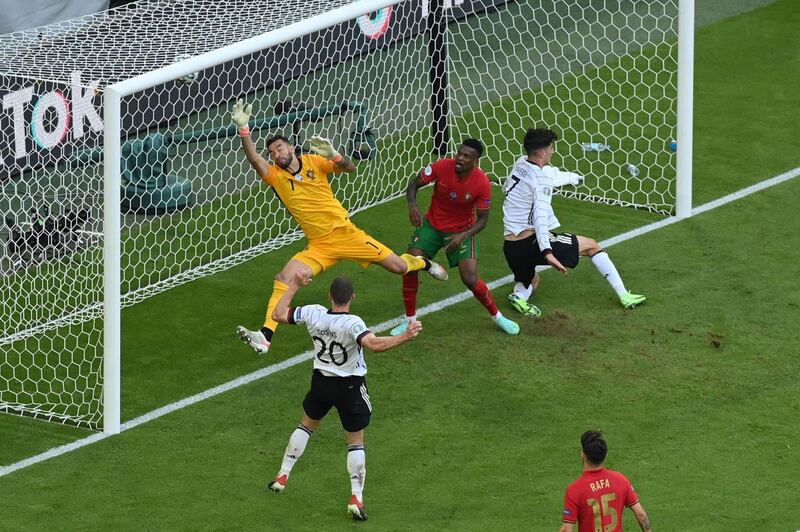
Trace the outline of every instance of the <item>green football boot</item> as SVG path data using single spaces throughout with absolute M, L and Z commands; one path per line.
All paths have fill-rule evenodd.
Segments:
M 619 299 L 624 308 L 633 308 L 645 302 L 647 298 L 643 295 L 633 294 L 629 292 L 625 292 Z
M 513 308 L 522 314 L 527 316 L 540 317 L 541 313 L 540 309 L 535 305 L 531 304 L 513 292 L 507 297 Z

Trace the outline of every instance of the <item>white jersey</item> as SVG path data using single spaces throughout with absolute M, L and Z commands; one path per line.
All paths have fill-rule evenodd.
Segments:
M 371 332 L 360 317 L 347 313 L 333 312 L 320 305 L 309 305 L 292 308 L 289 318 L 291 324 L 305 324 L 314 343 L 315 352 L 314 367 L 329 376 L 364 376 L 367 372 L 367 367 L 361 345 L 362 338 Z
M 551 203 L 554 188 L 566 184 L 577 184 L 584 179 L 575 173 L 561 172 L 555 167 L 548 165 L 542 168 L 530 162 L 524 156 L 519 158 L 513 167 L 503 187 L 505 197 L 503 206 L 504 220 L 504 235 L 517 235 L 526 230 L 534 230 L 541 251 L 551 248 L 549 232 L 561 225 L 554 213 Z

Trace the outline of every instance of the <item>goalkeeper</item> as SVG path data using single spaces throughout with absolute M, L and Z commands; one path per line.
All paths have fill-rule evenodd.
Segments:
M 328 177 L 332 173 L 352 172 L 357 168 L 350 159 L 338 153 L 329 140 L 316 136 L 311 137 L 311 154 L 296 155 L 295 148 L 285 136 L 273 136 L 267 140 L 266 146 L 273 164 L 269 164 L 257 151 L 248 127 L 252 106 L 238 99 L 232 111 L 232 120 L 237 127 L 246 157 L 261 179 L 272 188 L 300 226 L 308 241 L 307 248 L 296 254 L 275 277 L 272 294 L 268 302 L 265 321 L 260 330 L 252 331 L 241 326 L 236 329 L 240 339 L 262 355 L 269 350 L 277 323 L 272 317 L 275 306 L 288 289 L 287 283 L 303 270 L 314 276 L 326 270 L 341 260 L 351 260 L 365 267 L 373 262 L 398 275 L 425 269 L 436 279 L 447 280 L 447 272 L 443 267 L 427 259 L 405 254 L 398 256 L 392 250 L 357 227 L 350 220 L 349 215 L 333 194 Z

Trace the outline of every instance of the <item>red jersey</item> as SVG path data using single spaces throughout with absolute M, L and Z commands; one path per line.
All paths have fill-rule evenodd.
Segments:
M 488 176 L 480 169 L 475 167 L 465 179 L 459 179 L 455 172 L 455 159 L 444 159 L 435 162 L 426 167 L 420 174 L 423 182 L 427 184 L 435 181 L 434 193 L 426 217 L 432 226 L 439 231 L 451 233 L 465 231 L 475 222 L 475 209 L 482 210 L 490 209 L 491 203 L 491 186 Z
M 622 516 L 624 508 L 632 506 L 639 501 L 638 495 L 629 481 L 622 473 L 603 468 L 595 471 L 585 471 L 577 480 L 570 484 L 566 490 L 562 520 L 567 523 L 579 522 L 579 532 L 622 532 Z

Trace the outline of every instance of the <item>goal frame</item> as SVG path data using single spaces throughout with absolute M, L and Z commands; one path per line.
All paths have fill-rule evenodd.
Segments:
M 121 229 L 120 184 L 122 180 L 120 164 L 121 156 L 121 100 L 129 95 L 232 60 L 272 47 L 405 1 L 420 0 L 359 0 L 353 3 L 287 26 L 107 86 L 103 91 L 104 123 L 103 142 L 104 217 L 103 222 L 104 244 L 103 401 L 103 432 L 116 435 L 121 429 Z M 680 148 L 677 152 L 675 212 L 677 218 L 691 217 L 692 201 L 692 134 L 695 0 L 678 0 L 678 48 L 677 141 Z M 434 114 L 431 131 L 440 139 L 449 139 L 449 132 L 441 124 L 447 124 L 447 118 Z M 437 86 L 433 92 L 439 100 L 430 103 L 447 110 L 446 87 Z M 442 64 L 431 64 L 431 70 L 446 68 L 447 54 L 437 53 L 435 59 Z M 434 12 L 440 12 L 454 0 L 430 0 L 440 4 Z
M 405 0 L 360 0 L 353 3 L 242 41 L 168 65 L 108 86 L 103 90 L 104 123 L 103 144 L 104 217 L 103 221 L 104 247 L 103 265 L 104 277 L 103 372 L 103 433 L 116 434 L 121 430 L 121 206 L 121 132 L 121 102 L 124 97 L 217 65 L 251 54 L 400 3 Z

